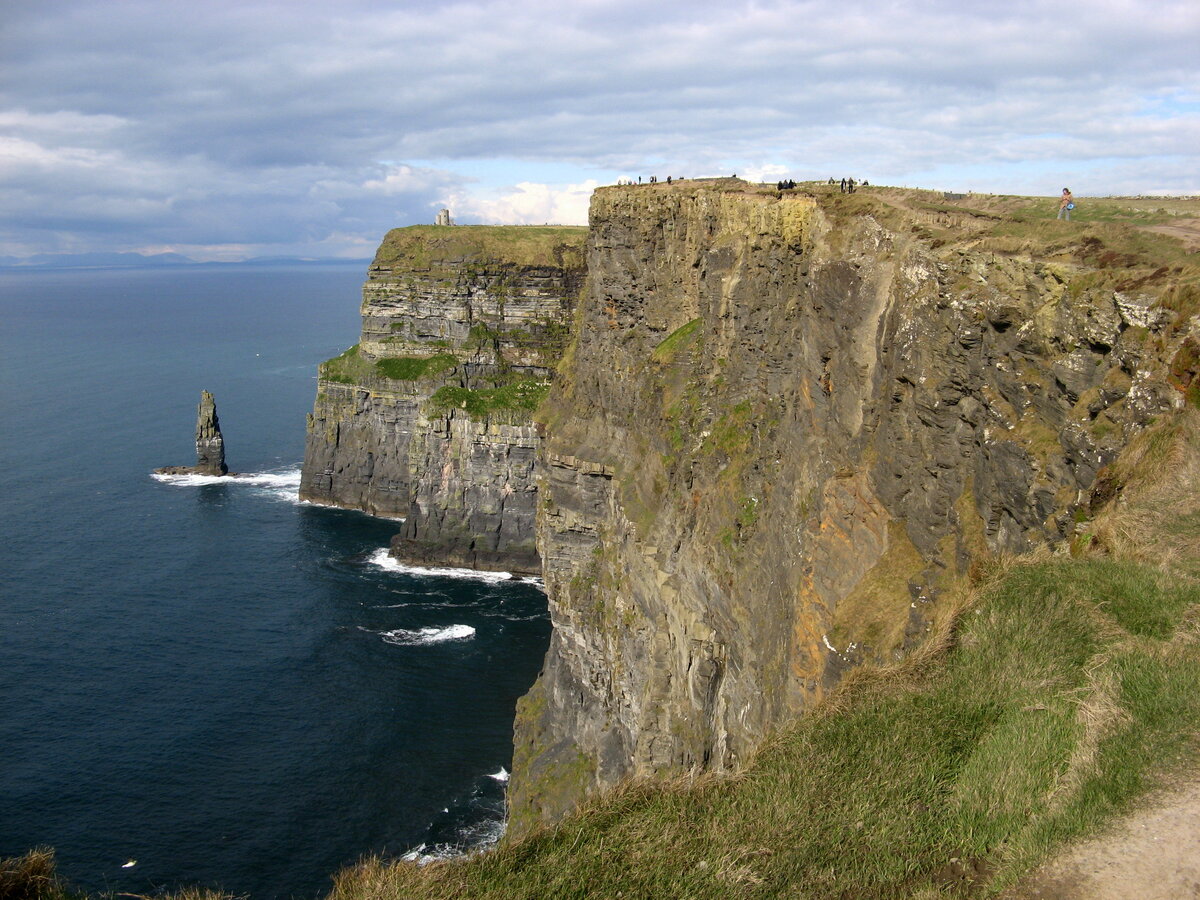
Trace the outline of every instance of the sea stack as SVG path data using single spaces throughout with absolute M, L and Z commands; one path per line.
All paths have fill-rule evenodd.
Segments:
M 197 421 L 195 433 L 197 461 L 195 466 L 169 466 L 155 469 L 155 475 L 199 475 L 222 476 L 230 474 L 225 463 L 223 439 L 220 428 L 213 395 L 207 391 L 202 391 L 197 411 Z
M 222 476 L 229 473 L 225 462 L 223 439 L 220 428 L 213 395 L 207 391 L 202 391 L 197 417 L 196 438 L 197 463 L 195 469 L 196 474 L 201 474 Z

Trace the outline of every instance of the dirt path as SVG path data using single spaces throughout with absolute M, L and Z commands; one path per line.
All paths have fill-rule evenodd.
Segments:
M 1200 250 L 1200 219 L 1180 219 L 1173 223 L 1154 226 L 1142 226 L 1148 231 L 1160 233 L 1181 239 L 1189 251 Z
M 1131 815 L 1100 836 L 1075 846 L 1028 877 L 1012 891 L 1004 893 L 1007 900 L 1160 900 L 1193 900 L 1200 897 L 1200 777 L 1196 777 L 1151 800 L 1146 808 Z

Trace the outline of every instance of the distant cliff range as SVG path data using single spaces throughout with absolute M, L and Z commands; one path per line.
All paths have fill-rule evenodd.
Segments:
M 369 261 L 365 259 L 318 259 L 287 257 L 257 257 L 245 260 L 228 262 L 198 261 L 176 253 L 148 254 L 125 252 L 96 252 L 98 253 L 42 254 L 25 257 L 0 256 L 0 268 L 20 269 L 39 268 L 158 268 L 184 266 L 220 267 L 229 266 L 329 265 L 333 264 L 364 265 Z

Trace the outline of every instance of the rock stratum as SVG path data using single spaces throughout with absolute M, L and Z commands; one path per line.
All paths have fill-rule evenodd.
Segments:
M 317 401 L 309 419 L 300 493 L 302 499 L 405 520 L 392 548 L 392 554 L 409 562 L 522 572 L 541 571 L 535 544 L 534 461 L 537 441 L 531 413 L 546 392 L 567 338 L 570 319 L 582 284 L 585 228 L 512 226 L 414 227 L 390 231 L 380 246 L 363 289 L 361 343 L 319 368 Z
M 1093 501 L 1112 491 L 1104 468 L 1153 418 L 1196 397 L 1195 257 L 1152 249 L 1131 225 L 1062 226 L 1021 217 L 1029 198 L 944 200 L 927 192 L 867 191 L 849 196 L 819 188 L 782 192 L 728 181 L 599 189 L 593 196 L 585 288 L 572 348 L 541 411 L 538 541 L 554 630 L 543 673 L 519 707 L 510 801 L 513 835 L 560 816 L 587 793 L 629 777 L 700 769 L 735 770 L 773 729 L 822 698 L 847 669 L 865 661 L 890 662 L 921 645 L 976 567 L 992 556 L 1067 545 Z
M 738 768 L 774 729 L 824 697 L 854 665 L 895 660 L 921 646 L 987 559 L 1081 540 L 1077 524 L 1121 487 L 1107 465 L 1159 415 L 1200 399 L 1200 267 L 1185 245 L 1129 222 L 1061 223 L 1029 198 L 967 197 L 875 188 L 848 195 L 815 184 L 787 191 L 725 179 L 600 189 L 593 196 L 589 229 L 401 228 L 386 237 L 364 287 L 361 344 L 322 366 L 300 491 L 305 499 L 406 518 L 391 552 L 410 561 L 543 572 L 554 631 L 542 674 L 518 708 L 509 796 L 512 836 L 563 815 L 588 793 L 639 775 Z
M 163 467 L 155 470 L 156 474 L 175 475 L 198 475 L 223 476 L 230 474 L 225 461 L 224 442 L 220 427 L 213 395 L 204 389 L 197 410 L 197 422 L 195 432 L 195 442 L 197 457 L 196 466 L 173 466 Z

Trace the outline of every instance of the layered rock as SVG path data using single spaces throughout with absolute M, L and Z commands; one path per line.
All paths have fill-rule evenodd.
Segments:
M 561 814 L 589 790 L 635 774 L 738 766 L 772 728 L 817 701 L 854 663 L 893 660 L 921 643 L 976 560 L 1068 539 L 1102 467 L 1155 415 L 1184 401 L 1169 381 L 1190 326 L 1156 301 L 1166 288 L 1162 271 L 1115 282 L 1088 248 L 1035 253 L 1014 247 L 987 217 L 915 201 L 912 195 L 775 192 L 731 181 L 601 189 L 593 197 L 585 289 L 576 342 L 543 409 L 538 536 L 554 630 L 543 674 L 519 709 L 510 797 L 514 833 Z
M 213 395 L 206 390 L 201 392 L 201 399 L 197 409 L 197 422 L 195 432 L 195 439 L 197 462 L 195 466 L 173 466 L 156 469 L 156 474 L 194 474 L 216 476 L 229 475 L 225 460 L 223 436 L 221 432 Z
M 196 473 L 224 476 L 228 471 L 225 460 L 224 443 L 217 415 L 214 396 L 208 391 L 202 391 L 201 398 L 197 412 L 197 422 L 195 439 L 197 455 Z
M 300 497 L 311 501 L 406 519 L 392 549 L 400 558 L 423 563 L 531 572 L 540 570 L 534 539 L 535 486 L 533 468 L 536 440 L 531 413 L 546 391 L 565 343 L 570 318 L 582 283 L 584 228 L 517 227 L 415 227 L 390 231 L 379 249 L 363 289 L 361 342 L 321 367 L 315 409 L 309 420 Z

